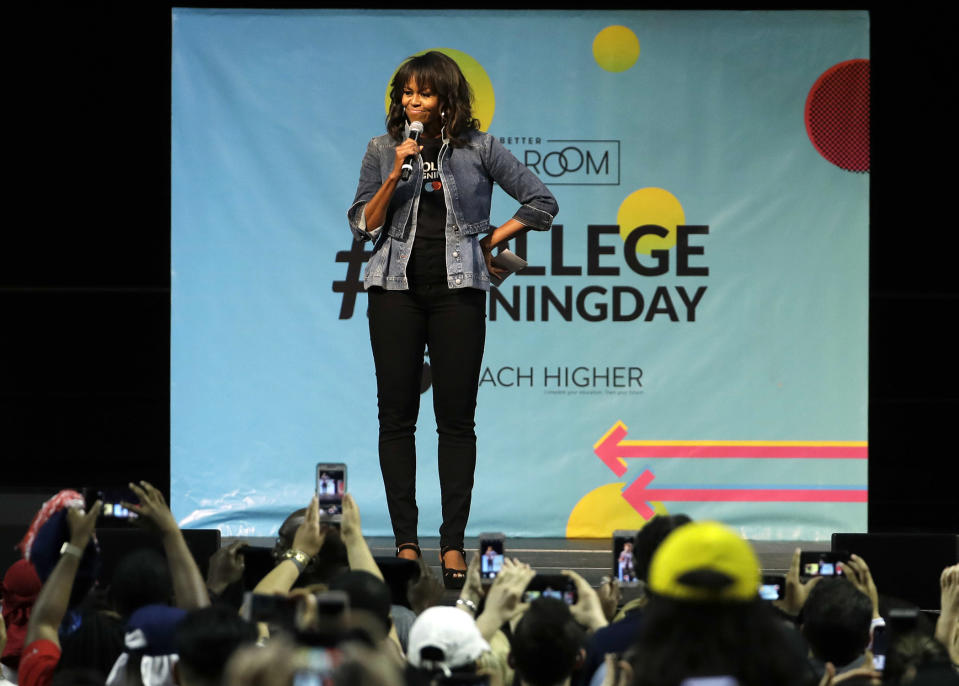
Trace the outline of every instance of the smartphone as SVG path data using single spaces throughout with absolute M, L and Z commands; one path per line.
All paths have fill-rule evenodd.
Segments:
M 617 578 L 621 585 L 635 585 L 639 582 L 636 574 L 633 553 L 634 540 L 637 530 L 615 530 L 613 534 L 612 557 L 612 578 Z
M 250 622 L 261 622 L 270 623 L 292 628 L 294 625 L 296 613 L 296 598 L 284 596 L 265 594 L 258 594 L 248 591 L 244 595 L 244 600 L 241 612 L 243 619 Z
M 97 500 L 101 500 L 101 508 L 97 521 L 97 526 L 112 526 L 125 524 L 138 518 L 138 514 L 123 505 L 124 502 L 137 502 L 137 496 L 127 488 L 101 489 L 83 488 L 83 494 L 87 512 L 94 505 Z
M 888 645 L 888 635 L 886 632 L 886 626 L 878 625 L 872 628 L 871 650 L 873 654 L 873 668 L 883 672 Z
M 800 555 L 800 574 L 805 577 L 828 576 L 843 576 L 842 568 L 837 563 L 849 561 L 849 553 L 844 551 L 802 551 Z
M 920 609 L 913 607 L 903 607 L 899 608 L 893 608 L 888 611 L 886 619 L 890 632 L 898 636 L 916 631 L 918 627 L 918 620 L 920 613 Z
M 479 540 L 479 552 L 481 563 L 481 578 L 484 583 L 490 583 L 495 579 L 501 568 L 505 557 L 505 533 L 480 533 Z
M 785 582 L 785 577 L 780 575 L 763 575 L 759 591 L 759 595 L 761 599 L 770 601 L 784 598 Z
M 576 604 L 578 597 L 575 584 L 572 579 L 563 575 L 555 575 L 537 574 L 529 583 L 523 595 L 523 602 L 530 602 L 540 597 L 552 597 L 562 600 L 568 605 Z
M 346 592 L 337 590 L 329 590 L 315 595 L 317 603 L 317 611 L 320 623 L 327 622 L 338 622 L 344 619 L 349 608 L 349 598 Z
M 342 662 L 342 654 L 339 649 L 328 647 L 309 647 L 300 649 L 305 651 L 306 665 L 296 670 L 293 675 L 292 686 L 333 686 L 334 682 L 333 675 L 335 670 Z
M 321 519 L 339 523 L 342 519 L 342 499 L 347 487 L 347 467 L 345 463 L 317 463 L 316 468 L 316 494 L 318 498 Z

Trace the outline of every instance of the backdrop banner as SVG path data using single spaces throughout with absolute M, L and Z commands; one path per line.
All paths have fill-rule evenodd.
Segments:
M 369 138 L 384 133 L 388 85 L 397 66 L 410 55 L 436 48 L 455 58 L 472 86 L 480 123 L 551 188 L 561 208 L 551 233 L 531 233 L 509 246 L 531 264 L 489 294 L 487 341 L 477 409 L 478 459 L 468 535 L 490 530 L 514 536 L 607 537 L 615 529 L 636 529 L 658 511 L 722 520 L 753 540 L 827 540 L 832 532 L 866 529 L 869 126 L 869 25 L 866 11 L 438 11 L 174 9 L 172 55 L 172 233 L 171 476 L 173 512 L 184 527 L 218 528 L 229 536 L 272 536 L 288 513 L 307 504 L 314 490 L 316 462 L 343 462 L 368 535 L 392 535 L 378 462 L 376 391 L 361 275 L 371 245 L 353 241 L 346 219 Z M 426 355 L 417 447 L 420 535 L 437 536 L 440 506 L 429 359 Z M 518 204 L 497 187 L 491 220 L 498 225 L 512 216 Z

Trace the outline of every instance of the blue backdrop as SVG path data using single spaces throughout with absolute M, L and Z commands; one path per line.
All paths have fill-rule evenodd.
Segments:
M 865 530 L 867 461 L 868 109 L 861 127 L 863 97 L 868 108 L 868 17 L 866 12 L 244 11 L 178 9 L 173 12 L 171 465 L 173 512 L 185 527 L 218 527 L 227 535 L 271 535 L 289 512 L 308 503 L 317 461 L 345 462 L 369 535 L 391 533 L 378 467 L 375 386 L 361 283 L 363 244 L 354 244 L 346 222 L 367 141 L 384 130 L 386 88 L 397 65 L 412 53 L 441 48 L 457 59 L 476 91 L 476 106 L 484 127 L 549 184 L 561 207 L 553 233 L 533 235 L 512 249 L 525 254 L 533 269 L 510 278 L 490 299 L 488 339 L 478 405 L 478 464 L 469 534 L 498 529 L 514 536 L 604 536 L 616 528 L 637 528 L 655 510 L 722 519 L 753 539 L 825 539 L 832 532 Z M 420 535 L 435 535 L 440 522 L 430 390 L 423 397 L 418 439 Z M 497 189 L 492 221 L 511 217 L 516 202 Z M 663 238 L 636 233 L 649 224 L 665 229 Z

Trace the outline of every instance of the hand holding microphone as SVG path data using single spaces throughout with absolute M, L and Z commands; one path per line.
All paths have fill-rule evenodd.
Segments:
M 412 162 L 415 155 L 410 155 L 406 157 L 401 169 L 401 177 L 403 181 L 407 181 L 412 173 Z M 410 139 L 418 143 L 419 136 L 423 131 L 424 127 L 422 123 L 418 121 L 415 121 L 410 124 Z

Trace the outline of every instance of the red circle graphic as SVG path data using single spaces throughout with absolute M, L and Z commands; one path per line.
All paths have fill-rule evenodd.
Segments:
M 805 122 L 808 136 L 814 147 L 826 160 L 847 171 L 866 172 L 870 171 L 870 62 L 866 59 L 855 59 L 836 64 L 821 75 L 809 91 L 805 106 Z

